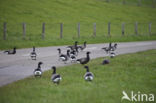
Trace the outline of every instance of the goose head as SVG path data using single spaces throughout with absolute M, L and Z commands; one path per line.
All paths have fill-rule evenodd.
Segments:
M 117 43 L 115 43 L 114 45 L 115 49 L 117 47 Z
M 39 66 L 43 64 L 43 62 L 39 62 L 38 64 Z
M 86 43 L 87 43 L 85 40 L 84 45 L 86 48 Z
M 88 43 L 86 42 L 85 40 L 84 44 Z
M 35 46 L 33 46 L 33 51 L 35 51 Z
M 16 47 L 14 47 L 13 50 L 16 50 Z
M 53 70 L 53 74 L 56 74 L 56 67 L 54 66 L 53 65 L 51 69 Z
M 88 55 L 92 52 L 88 52 L 86 54 Z
M 60 52 L 58 53 L 61 54 L 61 49 L 60 48 L 56 49 Z
M 79 44 L 78 43 L 78 41 L 75 41 L 75 45 Z

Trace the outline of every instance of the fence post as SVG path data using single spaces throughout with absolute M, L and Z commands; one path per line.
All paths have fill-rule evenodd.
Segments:
M 126 4 L 126 0 L 123 0 L 123 4 Z
M 109 2 L 109 0 L 106 0 L 106 2 Z
M 135 25 L 135 34 L 138 35 L 138 22 L 136 22 Z
M 60 23 L 60 37 L 62 40 L 63 36 L 63 23 Z
M 111 36 L 110 32 L 111 26 L 110 28 L 111 23 L 109 21 L 108 26 L 108 36 L 110 37 Z
M 156 2 L 156 0 L 153 0 L 153 4 L 152 7 L 155 8 Z
M 141 0 L 138 0 L 138 6 L 141 6 Z
M 96 36 L 96 23 L 94 23 L 93 26 L 93 34 L 95 38 Z
M 3 40 L 6 40 L 7 28 L 7 24 L 8 23 L 4 22 L 3 27 Z
M 45 37 L 45 23 L 43 23 L 42 26 L 42 39 L 46 38 Z
M 77 26 L 78 34 L 78 38 L 80 38 L 80 24 L 79 22 Z
M 126 35 L 125 34 L 125 23 L 122 23 L 122 36 Z
M 151 35 L 151 27 L 152 23 L 149 23 L 149 35 Z
M 25 39 L 26 35 L 26 23 L 21 24 L 23 25 L 23 39 Z

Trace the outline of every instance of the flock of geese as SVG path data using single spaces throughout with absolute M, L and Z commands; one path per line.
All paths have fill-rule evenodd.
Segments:
M 78 43 L 79 42 L 75 41 L 74 45 L 68 46 L 67 47 L 66 53 L 64 55 L 59 47 L 57 50 L 58 50 L 58 56 L 59 56 L 58 60 L 66 64 L 68 60 L 69 61 L 72 63 L 76 63 L 78 62 L 84 66 L 84 69 L 86 69 L 86 72 L 84 76 L 84 80 L 88 81 L 92 81 L 94 77 L 93 73 L 89 71 L 89 66 L 84 65 L 87 64 L 90 60 L 90 53 L 92 52 L 87 51 L 86 53 L 86 57 L 81 58 L 77 59 L 78 54 L 82 51 L 87 47 L 86 40 L 83 45 L 78 45 Z M 117 43 L 114 44 L 114 45 L 111 43 L 110 42 L 108 47 L 104 47 L 102 48 L 111 58 L 115 57 L 115 51 L 117 48 Z M 53 72 L 52 73 L 51 79 L 53 83 L 58 84 L 59 84 L 62 79 L 61 75 L 56 73 L 56 68 L 57 67 L 53 66 L 51 68 Z M 41 65 L 44 63 L 42 62 L 38 62 L 38 66 L 33 72 L 34 76 L 37 77 L 41 77 L 43 72 L 42 73 Z M 35 50 L 35 48 L 33 45 L 33 50 L 30 54 L 30 58 L 33 60 L 36 60 L 37 56 L 37 54 Z M 14 47 L 13 50 L 8 50 L 3 52 L 6 53 L 9 55 L 13 55 L 16 54 L 16 47 Z M 107 59 L 104 59 L 102 63 L 103 65 L 108 64 L 111 62 Z

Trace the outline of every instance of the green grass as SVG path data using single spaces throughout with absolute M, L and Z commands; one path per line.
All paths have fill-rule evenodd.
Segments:
M 116 36 L 112 37 L 104 36 L 100 36 L 94 37 L 90 36 L 89 40 L 88 37 L 81 37 L 80 39 L 78 38 L 66 38 L 62 39 L 56 38 L 48 39 L 48 38 L 45 40 L 39 40 L 35 41 L 31 40 L 22 40 L 16 39 L 15 41 L 8 39 L 10 40 L 1 40 L 0 43 L 1 43 L 0 48 L 2 50 L 13 48 L 15 45 L 18 49 L 21 48 L 27 48 L 31 47 L 35 45 L 37 47 L 51 46 L 68 45 L 74 45 L 72 44 L 76 41 L 78 41 L 80 45 L 81 44 L 85 41 L 87 41 L 87 44 L 96 43 L 101 43 L 112 42 L 110 41 L 115 42 L 119 42 L 136 41 L 141 41 L 152 40 L 156 40 L 156 35 L 146 36 L 147 35 L 134 36 L 136 35 L 133 35 L 129 36 Z
M 75 64 L 70 66 L 60 67 L 57 71 L 63 78 L 59 86 L 52 83 L 50 79 L 51 75 L 51 70 L 44 72 L 42 78 L 38 78 L 30 77 L 13 83 L 2 87 L 0 87 L 0 103 L 81 103 L 121 103 L 122 91 L 125 90 L 129 94 L 133 90 L 136 94 L 139 90 L 142 93 L 151 93 L 156 94 L 156 87 L 155 89 L 156 83 L 155 81 L 156 77 L 156 70 L 155 72 L 156 64 L 156 50 L 149 50 L 149 51 L 134 53 L 136 54 L 130 54 L 122 55 L 118 56 L 113 59 L 110 59 L 111 63 L 108 65 L 101 65 L 103 58 L 94 59 L 90 61 L 88 65 L 95 76 L 94 80 L 92 82 L 88 82 L 84 81 L 83 76 L 86 70 L 79 64 Z M 125 100 L 124 99 L 123 103 L 131 103 Z
M 139 40 L 146 40 L 145 38 L 152 40 L 156 40 L 155 38 L 156 30 L 156 8 L 146 6 L 142 6 L 130 5 L 137 2 L 137 0 L 125 0 L 130 3 L 126 5 L 121 5 L 121 0 L 113 0 L 109 3 L 105 2 L 105 0 L 45 0 L 0 0 L 0 45 L 1 43 L 0 49 L 6 49 L 12 47 L 13 44 L 17 45 L 20 48 L 32 47 L 32 45 L 40 46 L 59 45 L 72 44 L 75 39 L 82 41 L 87 38 L 90 43 L 109 42 L 104 40 L 106 39 L 100 40 L 108 34 L 107 26 L 110 21 L 111 23 L 111 34 L 114 41 L 123 41 L 121 37 L 121 23 L 125 21 L 125 35 L 128 36 L 126 40 L 129 41 L 136 41 L 136 39 L 130 39 L 134 37 L 128 37 L 135 34 L 134 29 L 134 24 L 137 20 L 138 24 L 138 33 L 144 37 Z M 7 22 L 7 40 L 5 41 L 2 40 L 3 34 L 3 22 Z M 24 21 L 26 24 L 26 38 L 22 44 L 22 24 Z M 92 37 L 93 33 L 93 23 L 97 24 L 97 36 L 94 40 Z M 41 40 L 42 26 L 43 21 L 45 24 L 45 40 L 43 41 Z M 151 29 L 153 37 L 148 37 L 149 32 L 148 29 L 148 23 L 152 21 L 152 27 Z M 60 29 L 60 23 L 63 23 L 63 39 L 61 40 L 59 39 Z M 77 25 L 78 21 L 80 24 L 80 34 L 81 38 L 77 39 Z M 149 5 L 154 4 L 150 0 L 146 1 L 142 3 Z M 58 40 L 62 42 L 58 44 Z M 120 40 L 117 38 L 121 38 Z

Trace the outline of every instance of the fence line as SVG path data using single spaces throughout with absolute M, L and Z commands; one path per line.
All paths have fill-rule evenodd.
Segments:
M 23 23 L 23 39 L 27 38 L 26 37 L 26 23 Z
M 78 38 L 80 38 L 80 23 L 78 23 L 78 28 L 77 26 L 78 30 Z
M 138 22 L 136 22 L 135 25 L 135 34 L 138 35 Z
M 125 23 L 122 23 L 122 36 L 126 35 L 125 34 Z
M 128 5 L 129 4 L 139 6 L 144 6 L 142 5 L 153 7 L 153 9 L 156 5 L 156 0 L 138 0 L 134 1 L 130 0 L 123 0 L 119 1 L 115 0 L 105 0 L 105 2 L 109 3 L 113 2 L 118 3 L 120 3 L 124 5 Z M 104 0 L 99 0 L 102 1 Z
M 45 37 L 45 23 L 43 23 L 42 26 L 42 39 L 46 38 Z
M 3 31 L 4 29 L 3 34 L 3 39 L 6 40 L 7 28 L 7 24 L 8 23 L 4 22 L 3 27 L 4 28 Z
M 96 36 L 96 23 L 94 23 L 93 26 L 93 34 L 95 38 Z
M 108 26 L 108 35 L 110 38 L 111 34 L 110 35 L 111 28 L 111 23 L 109 21 Z
M 62 40 L 63 36 L 63 23 L 61 23 L 60 26 L 60 37 Z
M 153 29 L 152 28 L 152 23 L 140 23 L 136 22 L 132 25 L 131 25 L 132 23 L 121 23 L 121 29 L 117 24 L 109 22 L 108 22 L 107 26 L 105 26 L 103 27 L 104 24 L 102 23 L 103 25 L 98 26 L 98 31 L 99 29 L 100 33 L 101 34 L 107 31 L 108 38 L 109 37 L 111 37 L 113 33 L 119 34 L 120 32 L 122 36 L 123 36 L 129 32 L 130 30 L 131 34 L 140 35 L 141 33 L 142 32 L 138 30 L 143 30 L 144 33 L 146 30 L 146 34 L 152 35 L 150 34 L 155 33 L 156 33 L 156 30 L 154 29 L 156 26 L 156 24 Z M 77 34 L 77 37 L 80 38 L 83 33 L 84 35 L 83 31 L 84 29 L 86 33 L 89 33 L 89 32 L 90 31 L 86 31 L 92 29 L 92 32 L 90 32 L 92 34 L 92 36 L 96 37 L 99 32 L 97 31 L 97 27 L 98 23 L 93 23 L 92 27 L 94 28 L 91 28 L 91 26 L 87 24 L 84 28 L 83 26 L 83 22 L 81 25 L 82 25 L 82 28 L 80 32 L 80 23 L 77 23 L 77 29 L 74 29 L 76 30 L 74 34 Z M 10 30 L 8 26 L 10 25 L 5 22 L 3 24 L 3 40 L 6 40 L 9 36 L 6 35 L 9 34 L 8 31 L 11 31 L 12 34 L 16 34 L 15 35 L 13 35 L 18 37 L 19 36 L 15 33 L 14 29 L 17 29 L 15 25 L 9 27 L 13 27 L 15 26 L 15 28 L 13 28 Z M 69 31 L 65 33 L 63 29 L 64 29 L 63 25 L 63 23 L 59 23 L 60 27 L 56 29 L 56 28 L 53 30 L 56 31 L 60 29 L 60 34 L 59 38 L 62 38 L 67 36 L 65 35 L 69 32 L 73 31 L 73 29 L 70 28 L 73 28 L 73 24 L 72 26 L 68 25 L 68 29 L 65 28 L 65 30 L 67 30 Z M 44 40 L 47 35 L 45 35 L 48 30 L 52 29 L 51 26 L 52 26 L 51 24 L 49 29 L 47 24 L 47 26 L 44 25 L 47 23 L 42 23 L 42 31 L 43 32 L 39 33 L 42 39 Z M 26 34 L 34 34 L 32 33 L 27 33 L 28 31 L 27 27 L 30 28 L 32 28 L 28 25 L 25 24 L 27 23 L 22 23 L 22 30 L 21 28 L 23 36 L 21 35 L 23 38 L 24 39 L 29 36 Z M 33 33 L 37 34 L 35 33 L 37 32 L 40 31 L 38 27 L 37 30 L 37 31 Z M 141 28 L 142 25 L 147 25 L 142 27 L 144 28 Z M 38 36 L 34 35 L 36 39 L 36 37 Z M 56 27 L 56 26 L 53 25 L 53 27 Z M 155 30 L 154 33 L 152 30 Z M 33 28 L 34 31 L 35 29 L 36 31 L 36 29 Z M 37 24 L 36 24 L 37 26 L 39 25 Z M 33 27 L 35 27 L 34 24 Z M 115 31 L 116 29 L 117 31 L 117 32 Z M 121 31 L 121 32 L 118 31 L 122 30 Z M 115 26 L 114 28 L 112 27 Z M 133 33 L 131 32 L 134 31 Z M 19 31 L 18 33 L 20 34 Z M 124 25 L 126 24 L 126 26 Z M 69 36 L 71 36 L 70 34 Z M 56 38 L 56 35 L 55 36 Z

